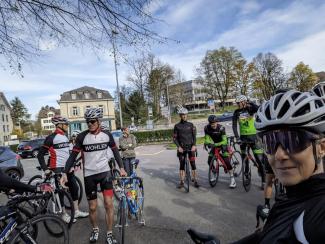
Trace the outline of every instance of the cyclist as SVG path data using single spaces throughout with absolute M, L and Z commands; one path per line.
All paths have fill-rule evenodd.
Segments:
M 210 165 L 210 163 L 214 155 L 214 148 L 216 147 L 221 149 L 223 153 L 221 155 L 227 167 L 224 171 L 229 172 L 230 176 L 230 183 L 229 187 L 231 188 L 235 188 L 236 186 L 236 182 L 234 176 L 233 170 L 231 165 L 227 148 L 228 143 L 226 134 L 225 129 L 226 128 L 217 122 L 219 122 L 217 116 L 213 115 L 209 115 L 208 120 L 209 124 L 205 126 L 204 130 L 205 134 L 205 138 L 204 145 L 208 147 L 211 149 L 209 153 L 208 161 L 208 165 Z M 211 181 L 212 181 L 216 180 L 212 178 Z
M 65 173 L 68 173 L 73 166 L 75 160 L 80 151 L 83 155 L 85 191 L 88 201 L 90 214 L 89 215 L 92 226 L 92 230 L 89 240 L 91 242 L 96 242 L 99 237 L 99 230 L 97 218 L 97 185 L 100 184 L 101 190 L 103 195 L 106 214 L 107 233 L 106 238 L 106 243 L 109 244 L 118 243 L 112 233 L 112 228 L 114 219 L 113 192 L 112 182 L 109 177 L 109 170 L 110 172 L 108 162 L 112 156 L 118 163 L 122 177 L 127 174 L 124 170 L 122 161 L 112 135 L 108 130 L 101 130 L 101 122 L 100 120 L 103 116 L 102 109 L 98 108 L 90 108 L 85 113 L 84 117 L 86 120 L 88 126 L 88 130 L 82 132 L 77 136 L 75 145 L 66 164 Z M 63 174 L 61 180 L 61 184 L 63 184 L 68 180 L 66 174 Z
M 265 224 L 261 232 L 256 232 L 234 243 L 241 244 L 262 243 L 260 244 L 279 243 L 323 243 L 325 239 L 325 175 L 322 160 L 325 155 L 325 100 L 309 92 L 302 92 L 291 90 L 284 93 L 278 93 L 260 107 L 257 113 L 255 124 L 263 143 L 271 166 L 278 179 L 286 188 L 287 199 L 275 203 L 272 208 Z
M 173 140 L 177 147 L 177 155 L 179 159 L 180 165 L 180 173 L 179 171 L 180 182 L 177 188 L 181 189 L 184 185 L 185 173 L 185 164 L 186 150 L 190 151 L 189 159 L 190 161 L 192 172 L 192 177 L 194 181 L 194 185 L 197 189 L 199 187 L 197 174 L 195 162 L 196 148 L 196 130 L 195 126 L 191 123 L 187 121 L 187 117 L 188 111 L 185 107 L 178 107 L 178 113 L 180 117 L 181 121 L 174 126 Z
M 50 121 L 55 125 L 56 129 L 53 133 L 46 137 L 44 143 L 40 149 L 37 157 L 40 165 L 47 176 L 52 172 L 56 174 L 61 175 L 64 169 L 67 160 L 69 156 L 69 141 L 65 133 L 67 132 L 69 123 L 67 119 L 63 117 L 59 116 L 54 116 Z M 84 212 L 79 210 L 78 199 L 78 186 L 73 172 L 69 172 L 68 176 L 69 180 L 68 185 L 71 196 L 74 203 L 75 213 L 75 218 L 83 218 L 88 216 L 90 214 L 88 212 Z M 63 220 L 68 223 L 70 222 L 70 217 L 66 212 L 62 216 Z M 49 152 L 48 164 L 45 163 L 45 153 Z M 62 195 L 60 197 L 61 201 L 63 201 Z
M 121 152 L 125 169 L 129 176 L 132 174 L 132 167 L 131 162 L 135 160 L 136 154 L 135 155 L 136 140 L 135 136 L 132 134 L 130 134 L 128 127 L 124 127 L 126 128 L 122 128 L 123 135 L 119 138 L 119 147 L 120 147 L 122 152 Z
M 254 114 L 258 111 L 258 106 L 253 103 L 248 101 L 247 96 L 241 95 L 236 98 L 236 102 L 239 108 L 234 111 L 232 125 L 235 138 L 236 137 L 237 141 L 240 145 L 241 150 L 241 154 L 243 161 L 246 156 L 246 149 L 248 145 L 252 146 L 253 153 L 255 158 L 258 165 L 258 172 L 261 177 L 262 181 L 261 189 L 264 189 L 265 181 L 265 171 L 263 162 L 265 157 L 262 149 L 258 142 L 256 134 L 256 129 L 254 125 Z M 249 170 L 249 166 L 247 163 L 244 168 L 244 172 L 245 176 Z M 239 121 L 239 127 L 240 135 L 239 135 L 237 127 Z

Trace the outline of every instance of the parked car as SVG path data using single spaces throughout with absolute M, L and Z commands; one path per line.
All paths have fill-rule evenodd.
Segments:
M 138 131 L 137 127 L 135 126 L 130 125 L 128 128 L 130 132 L 133 132 Z
M 122 131 L 120 130 L 115 130 L 111 131 L 111 133 L 114 139 L 115 143 L 117 146 L 118 148 L 119 146 L 119 139 L 122 135 Z
M 19 180 L 24 176 L 24 172 L 23 167 L 20 161 L 20 156 L 14 152 L 8 147 L 0 146 L 0 169 L 8 175 L 14 178 Z
M 45 139 L 32 139 L 34 140 L 25 141 L 21 141 L 17 148 L 17 152 L 22 158 L 33 157 L 37 157 L 40 148 L 43 144 Z
M 233 117 L 233 112 L 224 112 L 226 113 L 221 114 L 223 115 L 217 116 L 220 122 L 229 121 L 231 121 Z

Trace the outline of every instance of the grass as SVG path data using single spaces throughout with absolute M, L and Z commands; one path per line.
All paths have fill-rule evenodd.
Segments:
M 195 144 L 200 145 L 204 144 L 204 137 L 197 137 L 197 143 Z M 176 149 L 177 148 L 175 144 L 173 143 L 171 143 L 167 145 L 167 148 L 170 149 Z

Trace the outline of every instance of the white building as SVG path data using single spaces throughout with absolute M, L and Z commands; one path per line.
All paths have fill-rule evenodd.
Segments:
M 7 100 L 3 92 L 0 92 L 0 145 L 8 145 L 8 141 L 10 140 L 10 136 L 12 132 L 13 128 L 13 123 L 11 115 L 11 109 L 10 105 Z
M 54 131 L 55 127 L 53 123 L 51 121 L 52 117 L 56 116 L 54 111 L 50 111 L 48 112 L 47 113 L 47 117 L 43 118 L 40 119 L 41 123 L 42 130 L 49 130 Z

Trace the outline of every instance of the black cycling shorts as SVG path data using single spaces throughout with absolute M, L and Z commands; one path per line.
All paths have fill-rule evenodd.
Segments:
M 264 164 L 265 168 L 265 173 L 268 174 L 274 174 L 273 170 L 268 161 L 269 160 L 265 160 L 264 162 L 265 166 Z
M 85 177 L 84 178 L 85 189 L 86 195 L 88 200 L 92 200 L 97 199 L 97 185 L 100 184 L 101 190 L 104 196 L 113 196 L 113 191 L 112 180 L 111 182 L 109 171 L 97 174 Z

